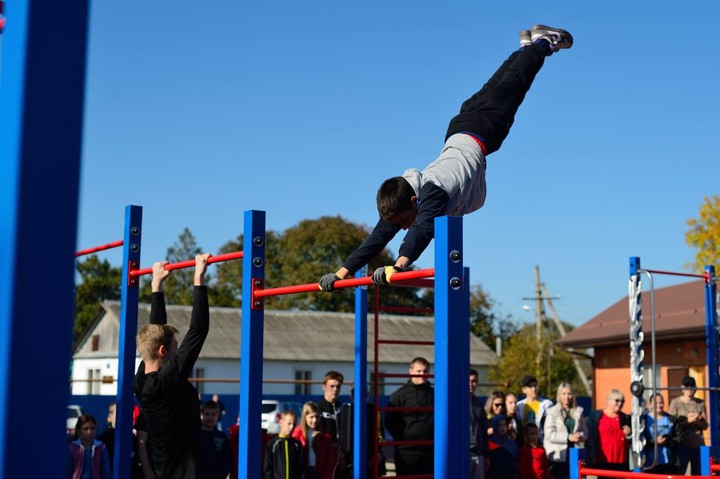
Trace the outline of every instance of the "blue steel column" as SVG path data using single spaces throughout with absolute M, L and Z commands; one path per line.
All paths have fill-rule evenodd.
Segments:
M 113 466 L 113 479 L 122 479 L 130 476 L 130 471 L 132 452 L 132 411 L 134 403 L 132 385 L 135 372 L 136 352 L 136 344 L 135 339 L 138 327 L 139 277 L 131 278 L 129 273 L 131 269 L 139 269 L 141 252 L 142 224 L 142 207 L 129 205 L 125 210 L 125 226 L 123 250 L 123 261 L 121 291 L 121 303 L 118 347 L 118 382 L 116 414 L 115 444 Z
M 48 478 L 63 477 L 67 456 L 65 425 L 74 305 L 73 296 L 81 145 L 88 8 L 87 0 L 65 2 L 14 0 L 6 2 L 7 23 L 2 38 L 0 89 L 0 424 L 0 478 L 36 477 Z M 41 322 L 38 313 L 38 303 L 52 305 L 53 317 Z M 26 414 L 30 411 L 42 411 L 42 414 Z
M 351 399 L 353 406 L 353 478 L 366 479 L 367 436 L 373 431 L 367 431 L 367 423 L 366 419 L 367 413 L 367 327 L 367 286 L 356 287 L 355 296 L 355 353 L 354 376 L 354 394 Z M 366 275 L 367 269 L 363 268 L 355 274 L 358 279 Z
M 466 288 L 470 286 L 463 280 L 462 241 L 462 219 L 457 217 L 440 217 L 435 220 L 435 342 L 434 350 L 435 362 L 434 372 L 435 388 L 434 478 L 461 478 L 469 476 L 469 395 L 468 391 L 469 363 L 469 323 Z
M 240 413 L 238 477 L 245 478 L 259 478 L 261 470 L 261 415 L 262 393 L 264 312 L 261 301 L 255 308 L 252 294 L 253 280 L 264 282 L 265 276 L 265 243 L 266 239 L 265 222 L 265 212 L 252 210 L 244 212 L 243 272 L 240 363 Z
M 708 414 L 710 418 L 710 433 L 711 455 L 716 458 L 720 457 L 720 390 L 717 390 L 720 386 L 720 365 L 718 357 L 719 351 L 717 311 L 716 297 L 717 291 L 717 286 L 715 282 L 715 270 L 713 265 L 705 266 L 705 271 L 709 279 L 706 283 L 705 290 L 706 332 L 706 353 L 708 369 L 708 384 L 710 388 L 709 395 Z

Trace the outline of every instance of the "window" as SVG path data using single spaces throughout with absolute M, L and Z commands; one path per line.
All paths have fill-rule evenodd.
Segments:
M 99 349 L 99 344 L 100 336 L 98 334 L 91 336 L 91 351 L 98 351 Z
M 294 392 L 295 395 L 308 395 L 312 394 L 311 391 L 312 384 L 308 381 L 312 381 L 312 372 L 309 370 L 295 370 L 295 379 L 297 382 L 295 383 Z M 304 381 L 306 382 L 299 382 Z
M 92 369 L 87 370 L 87 383 L 86 394 L 90 395 L 92 394 L 93 378 L 93 373 L 94 373 Z
M 101 373 L 100 369 L 94 369 L 96 370 L 89 369 L 87 375 L 87 395 L 95 395 L 100 394 L 101 378 Z
M 195 373 L 194 375 L 196 379 L 204 379 L 205 377 L 205 372 L 204 368 L 197 368 L 195 369 Z M 204 387 L 205 383 L 201 381 L 199 381 L 195 383 L 197 391 L 201 395 L 205 394 L 204 393 Z

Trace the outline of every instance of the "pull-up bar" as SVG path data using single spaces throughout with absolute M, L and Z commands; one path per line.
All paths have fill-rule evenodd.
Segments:
M 243 251 L 214 256 L 210 256 L 207 262 L 209 264 L 217 263 L 237 259 L 243 258 Z M 164 269 L 168 271 L 187 268 L 194 267 L 196 263 L 194 259 L 192 260 L 188 260 L 176 263 L 171 263 L 164 265 Z M 128 272 L 131 277 L 136 277 L 149 274 L 152 274 L 152 267 L 149 268 L 132 270 Z
M 310 292 L 317 292 L 320 288 L 318 283 L 262 289 L 254 289 L 254 298 Z M 435 273 L 434 268 L 394 273 L 391 278 L 391 283 L 400 283 L 404 280 L 433 277 Z M 373 284 L 371 275 L 365 277 L 340 280 L 336 281 L 334 285 L 334 289 L 339 289 L 360 286 L 365 286 Z
M 124 243 L 123 239 L 106 244 L 78 251 L 75 253 L 75 257 L 83 256 L 97 252 L 114 248 L 122 246 Z
M 649 273 L 669 275 L 687 277 L 692 277 L 701 278 L 705 280 L 706 282 L 710 280 L 709 274 L 705 273 L 706 274 L 689 273 L 668 271 L 662 270 L 657 270 L 643 269 L 641 270 Z

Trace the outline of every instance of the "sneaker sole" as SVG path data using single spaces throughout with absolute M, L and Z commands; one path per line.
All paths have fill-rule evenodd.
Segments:
M 554 45 L 559 48 L 564 48 L 566 49 L 572 47 L 574 40 L 572 36 L 569 32 L 565 30 L 544 25 L 540 24 L 536 24 L 531 29 L 531 34 L 539 30 L 559 34 L 561 38 L 561 41 Z

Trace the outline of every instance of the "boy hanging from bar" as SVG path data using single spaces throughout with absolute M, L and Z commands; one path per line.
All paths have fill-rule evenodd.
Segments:
M 422 253 L 434 237 L 434 218 L 445 215 L 462 216 L 483 207 L 486 195 L 486 184 L 485 180 L 486 156 L 498 150 L 508 134 L 516 113 L 546 57 L 562 49 L 569 49 L 573 44 L 573 37 L 566 30 L 536 24 L 531 29 L 520 31 L 520 49 L 512 53 L 482 88 L 462 104 L 459 114 L 452 119 L 447 130 L 445 145 L 439 157 L 421 172 L 413 168 L 406 170 L 402 176 L 391 178 L 382 183 L 377 194 L 377 205 L 380 219 L 368 238 L 352 253 L 337 272 L 324 275 L 319 281 L 320 289 L 327 292 L 334 291 L 335 282 L 353 274 L 383 250 L 401 229 L 408 231 L 400 247 L 399 256 L 394 264 L 377 268 L 372 276 L 373 283 L 387 286 L 392 275 L 408 268 Z

